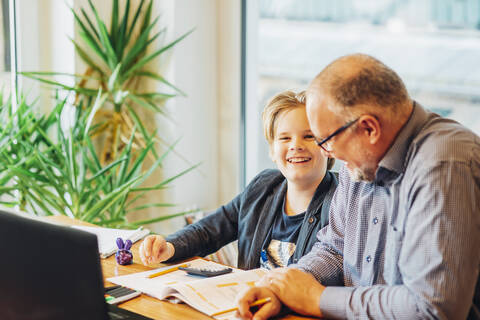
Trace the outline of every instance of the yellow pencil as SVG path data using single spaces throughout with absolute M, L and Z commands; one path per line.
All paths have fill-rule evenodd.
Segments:
M 239 284 L 237 282 L 233 282 L 231 283 L 218 284 L 215 286 L 220 287 L 234 286 Z
M 250 304 L 250 308 L 251 307 L 262 305 L 267 303 L 271 301 L 271 300 L 269 297 L 267 298 L 260 299 Z M 234 307 L 229 309 L 217 312 L 211 315 L 211 317 L 217 316 L 222 314 L 234 311 L 238 309 L 238 307 Z
M 188 264 L 184 264 L 164 270 L 148 275 L 148 278 L 153 278 L 159 276 L 175 271 L 177 271 L 179 267 L 188 267 Z

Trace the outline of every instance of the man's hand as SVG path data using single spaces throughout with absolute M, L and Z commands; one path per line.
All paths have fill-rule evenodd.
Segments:
M 254 287 L 246 290 L 238 294 L 237 299 L 237 307 L 238 305 L 237 317 L 240 317 L 242 319 L 252 319 L 253 315 L 253 320 L 264 320 L 276 315 L 280 312 L 281 308 L 281 303 L 272 291 L 267 288 L 259 287 Z M 257 300 L 267 297 L 271 299 L 268 303 L 261 305 L 256 313 L 252 315 L 250 310 L 250 305 Z
M 165 241 L 163 237 L 159 235 L 151 235 L 146 237 L 140 246 L 139 253 L 140 251 L 140 257 L 144 265 L 153 264 L 159 263 L 169 259 L 174 255 L 175 251 L 174 246 L 170 243 Z
M 294 268 L 280 268 L 269 271 L 258 283 L 258 285 L 269 288 L 281 301 L 284 304 L 294 311 L 300 314 L 322 317 L 322 313 L 319 306 L 321 296 L 325 287 L 322 285 L 310 274 Z

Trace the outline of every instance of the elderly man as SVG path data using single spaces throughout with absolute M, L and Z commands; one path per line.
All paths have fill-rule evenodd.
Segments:
M 311 83 L 307 92 L 307 112 L 312 131 L 326 155 L 345 161 L 345 166 L 340 173 L 339 185 L 330 208 L 330 224 L 317 234 L 318 241 L 310 252 L 291 267 L 272 271 L 262 281 L 259 287 L 252 288 L 238 298 L 239 314 L 244 318 L 250 318 L 252 314 L 247 305 L 260 298 L 270 297 L 271 301 L 260 308 L 254 315 L 254 319 L 265 319 L 279 312 L 282 304 L 299 313 L 330 318 L 423 319 L 480 319 L 480 287 L 479 276 L 480 254 L 480 138 L 457 122 L 443 118 L 426 110 L 410 98 L 402 81 L 395 72 L 376 59 L 366 55 L 356 54 L 339 58 L 326 67 Z

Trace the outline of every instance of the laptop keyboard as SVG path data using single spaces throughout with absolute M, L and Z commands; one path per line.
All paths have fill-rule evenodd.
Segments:
M 127 317 L 121 314 L 119 314 L 109 311 L 108 313 L 109 319 L 114 320 L 128 319 Z
M 124 320 L 122 319 L 129 320 L 152 320 L 152 319 L 141 315 L 137 313 L 132 312 L 125 309 L 119 308 L 118 306 L 114 305 L 107 304 L 108 308 L 108 312 L 107 313 L 109 317 L 109 319 L 114 320 Z

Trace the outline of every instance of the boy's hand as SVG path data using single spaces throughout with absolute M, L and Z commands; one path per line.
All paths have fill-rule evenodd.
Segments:
M 140 257 L 144 265 L 153 264 L 159 263 L 167 260 L 173 256 L 175 252 L 174 246 L 170 243 L 165 241 L 163 237 L 159 235 L 150 235 L 145 238 L 140 246 L 139 253 L 140 251 Z

